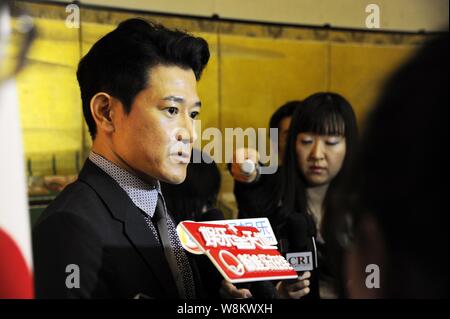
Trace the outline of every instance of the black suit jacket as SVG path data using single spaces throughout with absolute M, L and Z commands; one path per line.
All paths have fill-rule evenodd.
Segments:
M 123 189 L 107 174 L 92 162 L 87 160 L 76 182 L 68 186 L 64 190 L 49 206 L 41 216 L 33 230 L 33 241 L 36 294 L 38 298 L 132 298 L 139 294 L 152 298 L 178 298 L 177 289 L 164 253 L 155 237 L 146 224 L 143 213 L 136 207 Z M 197 268 L 192 257 L 188 256 L 193 271 L 197 297 L 203 297 L 202 288 Z M 77 274 L 79 268 L 79 288 L 72 288 L 78 283 L 74 278 Z

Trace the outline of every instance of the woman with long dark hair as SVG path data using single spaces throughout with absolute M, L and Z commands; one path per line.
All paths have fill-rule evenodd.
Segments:
M 318 269 L 312 272 L 311 285 L 311 297 L 331 298 L 336 296 L 332 279 L 334 272 L 326 257 L 326 249 L 323 231 L 327 226 L 327 219 L 335 191 L 340 183 L 341 178 L 350 167 L 350 162 L 354 152 L 357 139 L 357 126 L 354 111 L 346 99 L 335 93 L 317 93 L 308 97 L 294 113 L 286 148 L 285 161 L 282 172 L 281 186 L 279 190 L 281 204 L 276 213 L 271 219 L 277 231 L 280 240 L 292 241 L 290 230 L 296 214 L 302 214 L 309 222 L 310 231 L 313 235 L 307 249 L 313 251 Z M 320 290 L 318 286 L 320 280 Z
M 308 281 L 309 273 L 298 281 L 293 283 L 281 282 L 277 284 L 278 297 L 299 298 L 307 295 L 311 298 L 331 298 L 336 296 L 332 278 L 334 273 L 326 258 L 325 242 L 322 230 L 327 228 L 326 222 L 336 188 L 341 181 L 341 176 L 349 169 L 351 157 L 354 152 L 357 138 L 357 127 L 355 114 L 349 102 L 337 93 L 320 92 L 310 96 L 298 105 L 293 115 L 286 147 L 283 165 L 277 179 L 270 179 L 261 174 L 255 183 L 251 179 L 246 183 L 242 176 L 233 176 L 240 184 L 241 196 L 251 195 L 254 203 L 255 192 L 259 192 L 258 200 L 254 205 L 256 215 L 268 217 L 276 233 L 282 252 L 294 251 L 299 236 L 303 236 L 305 245 L 304 249 L 312 252 L 315 269 Z M 297 227 L 299 218 L 305 221 L 306 227 Z M 256 162 L 258 158 L 248 158 Z

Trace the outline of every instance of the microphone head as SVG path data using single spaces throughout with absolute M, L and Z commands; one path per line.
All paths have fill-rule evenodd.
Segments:
M 251 175 L 255 169 L 255 167 L 256 167 L 254 162 L 248 159 L 247 159 L 242 163 L 240 165 L 241 172 L 247 175 Z
M 311 239 L 315 234 L 315 227 L 311 216 L 306 214 L 294 212 L 288 219 L 287 235 L 288 243 L 288 250 L 286 253 L 286 259 L 297 272 L 310 271 L 317 267 L 317 259 L 314 263 L 315 249 L 311 245 L 315 242 Z
M 287 227 L 287 231 L 289 246 L 289 251 L 303 251 L 307 250 L 307 246 L 309 234 L 309 230 L 307 218 L 306 214 L 300 213 L 295 212 L 288 217 Z

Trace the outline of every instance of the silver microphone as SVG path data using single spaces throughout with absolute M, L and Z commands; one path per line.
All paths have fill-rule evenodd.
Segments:
M 255 163 L 251 160 L 250 159 L 246 159 L 245 161 L 240 164 L 240 169 L 243 174 L 249 176 L 255 171 L 256 167 Z

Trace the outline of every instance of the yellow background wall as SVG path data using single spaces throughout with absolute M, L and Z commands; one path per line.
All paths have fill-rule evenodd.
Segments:
M 75 153 L 81 151 L 82 145 L 82 116 L 81 101 L 75 73 L 77 64 L 80 57 L 78 47 L 78 34 L 77 30 L 66 28 L 64 23 L 59 20 L 35 18 L 39 34 L 38 38 L 35 40 L 28 56 L 27 67 L 20 73 L 17 81 L 25 152 L 27 157 L 32 163 L 32 170 L 34 175 L 52 174 L 51 165 L 52 156 L 55 155 L 59 167 L 58 174 L 70 174 L 76 170 Z

